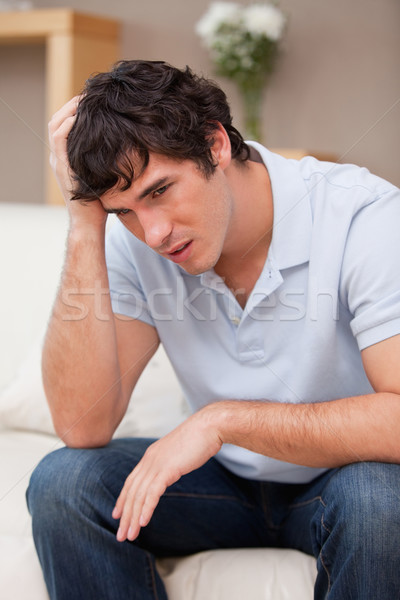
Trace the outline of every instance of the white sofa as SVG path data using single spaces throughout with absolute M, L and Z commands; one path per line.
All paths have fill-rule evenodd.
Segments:
M 0 401 L 0 594 L 1 600 L 49 600 L 32 540 L 30 519 L 25 503 L 25 492 L 31 472 L 41 457 L 61 444 L 54 433 L 41 382 L 40 371 L 40 348 L 46 323 L 54 297 L 63 257 L 67 221 L 66 208 L 40 205 L 15 205 L 0 203 L 0 274 L 1 278 Z M 178 560 L 171 559 L 160 561 L 159 566 L 171 600 L 309 600 L 313 597 L 313 585 L 316 572 L 314 559 L 293 550 L 259 549 L 239 549 L 205 552 Z M 161 348 L 152 360 L 137 386 L 128 412 L 115 435 L 162 435 L 186 417 L 186 406 L 179 387 L 166 357 Z

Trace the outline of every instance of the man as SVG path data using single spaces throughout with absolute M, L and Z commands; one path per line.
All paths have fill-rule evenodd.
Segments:
M 72 100 L 54 116 L 49 126 L 53 165 L 71 215 L 66 262 L 43 352 L 43 378 L 56 430 L 68 447 L 45 458 L 33 474 L 28 494 L 36 545 L 51 598 L 167 598 L 154 564 L 154 556 L 183 555 L 211 548 L 280 546 L 296 548 L 315 555 L 319 564 L 314 598 L 375 600 L 396 597 L 399 591 L 400 403 L 400 260 L 400 198 L 398 189 L 357 166 L 321 163 L 309 157 L 299 162 L 285 160 L 255 143 L 246 144 L 233 126 L 224 93 L 213 83 L 160 62 L 125 61 L 89 80 L 81 98 Z M 161 440 L 110 440 L 127 407 L 134 385 L 161 341 L 166 348 L 194 414 Z M 104 243 L 107 214 L 116 213 L 119 220 Z M 85 318 L 77 319 L 70 293 L 84 305 Z M 96 289 L 102 300 L 101 319 L 96 309 Z

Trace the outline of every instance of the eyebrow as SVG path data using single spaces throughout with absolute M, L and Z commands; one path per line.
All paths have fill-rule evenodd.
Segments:
M 104 211 L 108 214 L 117 214 L 123 210 L 125 209 L 120 208 L 116 208 L 112 209 L 106 208 L 103 206 Z
M 162 187 L 168 182 L 169 178 L 169 177 L 165 176 L 160 178 L 155 181 L 142 191 L 142 192 L 139 196 L 139 200 L 141 200 L 153 192 Z

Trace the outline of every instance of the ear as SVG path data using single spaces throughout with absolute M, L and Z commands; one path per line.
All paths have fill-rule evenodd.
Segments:
M 213 133 L 214 142 L 211 148 L 211 153 L 213 157 L 214 163 L 224 170 L 228 167 L 231 162 L 232 158 L 231 153 L 231 145 L 229 137 L 224 127 L 218 122 L 218 127 Z

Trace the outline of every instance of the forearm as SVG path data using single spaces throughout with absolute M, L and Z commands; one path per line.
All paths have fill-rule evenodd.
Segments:
M 100 445 L 108 441 L 124 409 L 122 403 L 115 327 L 108 290 L 108 280 L 104 252 L 104 227 L 88 228 L 74 229 L 69 234 L 65 267 L 46 336 L 43 353 L 43 379 L 46 393 L 57 433 L 70 445 Z
M 195 413 L 169 434 L 150 446 L 142 459 L 126 480 L 113 512 L 113 517 L 121 520 L 117 535 L 118 541 L 133 540 L 139 535 L 140 529 L 148 524 L 162 494 L 183 475 L 198 468 L 218 452 L 224 443 L 233 444 L 272 458 L 299 465 L 330 468 L 361 461 L 375 461 L 400 463 L 399 425 L 400 421 L 400 395 L 396 393 L 379 392 L 374 394 L 335 400 L 330 402 L 296 404 L 253 401 L 219 401 L 208 405 Z
M 284 461 L 314 467 L 335 467 L 358 461 L 380 461 L 400 463 L 399 427 L 400 421 L 400 398 L 397 394 L 387 393 L 378 393 L 315 404 L 284 404 L 269 402 L 228 401 L 215 403 L 203 409 L 210 422 L 210 426 L 216 429 L 222 442 L 237 445 L 261 454 Z

